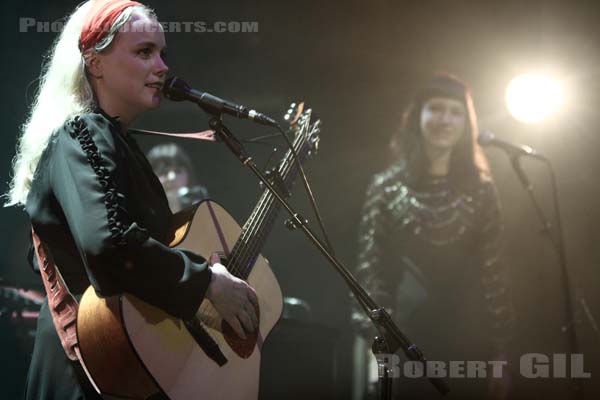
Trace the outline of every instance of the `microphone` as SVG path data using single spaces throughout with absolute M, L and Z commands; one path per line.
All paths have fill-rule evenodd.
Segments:
M 531 147 L 524 145 L 515 144 L 508 142 L 502 140 L 495 137 L 493 133 L 487 130 L 482 130 L 479 135 L 477 139 L 478 143 L 482 146 L 494 146 L 500 148 L 504 150 L 508 153 L 511 158 L 517 158 L 521 156 L 527 156 L 540 159 L 545 160 L 545 157 Z
M 520 156 L 527 156 L 548 162 L 547 159 L 529 146 L 513 144 L 496 138 L 493 133 L 487 130 L 484 130 L 480 132 L 477 140 L 480 145 L 485 146 L 493 146 L 501 148 L 506 151 L 510 158 L 511 163 L 516 173 L 524 188 L 531 192 L 533 188 L 528 178 L 521 165 L 520 160 Z
M 170 77 L 165 82 L 162 89 L 164 96 L 170 100 L 175 101 L 191 101 L 199 105 L 202 109 L 211 114 L 228 114 L 241 119 L 248 119 L 260 124 L 275 127 L 279 124 L 273 119 L 265 115 L 247 107 L 219 98 L 208 93 L 199 91 L 191 88 L 185 81 L 176 77 Z

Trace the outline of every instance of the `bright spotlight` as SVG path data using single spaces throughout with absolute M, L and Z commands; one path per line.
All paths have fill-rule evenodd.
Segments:
M 563 103 L 563 89 L 558 81 L 547 76 L 531 74 L 524 74 L 513 79 L 508 86 L 506 92 L 506 102 L 509 112 L 519 121 L 530 124 L 537 123 L 541 121 L 557 109 Z

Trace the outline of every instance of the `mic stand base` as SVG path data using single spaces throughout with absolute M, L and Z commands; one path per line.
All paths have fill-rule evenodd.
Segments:
M 388 366 L 389 362 L 390 350 L 384 338 L 379 336 L 376 336 L 373 341 L 372 347 L 372 351 L 376 358 L 378 369 L 378 398 L 381 400 L 392 400 L 392 381 L 391 372 Z

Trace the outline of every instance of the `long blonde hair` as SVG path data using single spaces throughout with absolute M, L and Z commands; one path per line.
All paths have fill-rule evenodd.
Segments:
M 36 168 L 53 132 L 71 118 L 92 111 L 96 106 L 95 96 L 86 74 L 85 60 L 79 48 L 79 39 L 85 19 L 93 2 L 93 0 L 81 4 L 70 16 L 61 33 L 50 49 L 48 62 L 42 68 L 38 92 L 33 103 L 26 123 L 22 125 L 16 153 L 13 163 L 13 174 L 5 206 L 24 205 L 31 186 Z M 140 13 L 156 18 L 155 13 L 144 5 L 126 8 L 113 25 L 106 36 L 91 51 L 101 52 L 108 48 L 119 30 L 129 19 L 133 13 Z

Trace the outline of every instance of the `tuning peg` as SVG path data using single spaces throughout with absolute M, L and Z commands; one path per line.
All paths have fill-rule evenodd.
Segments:
M 297 104 L 295 103 L 291 103 L 284 117 L 284 120 L 288 121 L 296 114 Z

